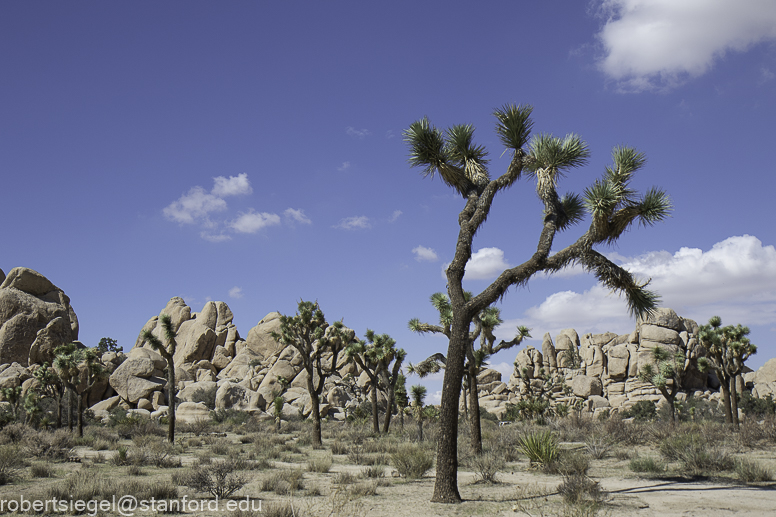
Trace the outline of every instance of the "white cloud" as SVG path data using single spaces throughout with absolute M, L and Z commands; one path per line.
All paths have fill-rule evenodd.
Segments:
M 696 77 L 706 73 L 727 51 L 745 51 L 754 44 L 776 38 L 776 4 L 771 0 L 602 0 L 600 4 L 602 13 L 608 19 L 598 35 L 606 53 L 599 63 L 601 70 L 609 77 L 617 81 L 623 90 L 638 91 L 674 87 L 690 77 Z
M 334 228 L 349 230 L 360 229 L 366 229 L 371 228 L 371 224 L 368 217 L 364 216 L 355 216 L 342 219 Z
M 212 234 L 205 231 L 200 233 L 200 237 L 211 242 L 222 242 L 227 241 L 232 239 L 232 237 L 228 235 L 224 234 Z
M 420 261 L 426 261 L 433 262 L 438 260 L 438 257 L 436 253 L 433 249 L 418 245 L 416 248 L 412 249 L 412 253 L 415 254 L 415 260 Z
M 188 224 L 193 224 L 199 219 L 205 218 L 210 213 L 226 210 L 227 206 L 226 202 L 222 199 L 212 194 L 206 192 L 202 187 L 197 186 L 192 188 L 178 199 L 163 209 L 163 214 L 169 219 L 179 223 Z
M 507 382 L 511 376 L 514 370 L 514 365 L 506 362 L 501 362 L 497 363 L 488 364 L 487 368 L 493 369 L 500 372 L 502 375 L 502 382 Z
M 504 260 L 504 253 L 501 249 L 493 247 L 494 248 L 483 248 L 472 254 L 470 259 L 465 268 L 465 274 L 464 279 L 468 280 L 491 279 L 496 277 L 507 268 L 512 267 Z
M 254 212 L 252 209 L 245 213 L 242 213 L 235 219 L 229 223 L 229 226 L 236 231 L 240 233 L 255 233 L 265 227 L 280 224 L 280 217 L 276 214 Z
M 285 217 L 294 221 L 304 224 L 311 224 L 311 220 L 305 215 L 303 210 L 299 209 L 288 208 L 284 212 Z
M 441 400 L 442 392 L 441 390 L 437 390 L 427 396 L 426 404 L 429 405 L 439 405 L 441 404 Z
M 389 222 L 394 222 L 404 213 L 400 210 L 395 210 L 392 214 L 390 218 L 389 217 Z
M 681 248 L 678 252 L 657 251 L 630 258 L 624 257 L 612 258 L 639 277 L 652 279 L 650 287 L 662 296 L 661 306 L 673 308 L 680 315 L 704 323 L 713 315 L 721 315 L 723 322 L 762 325 L 776 323 L 776 249 L 773 245 L 764 246 L 760 240 L 749 235 L 728 238 L 714 245 L 707 251 L 695 248 Z M 524 318 L 507 321 L 497 329 L 496 334 L 500 339 L 511 339 L 515 324 L 524 324 L 534 329 L 533 336 L 539 339 L 548 330 L 554 337 L 562 328 L 575 328 L 579 333 L 612 331 L 618 333 L 630 333 L 635 325 L 627 310 L 625 299 L 598 284 L 583 292 L 565 291 L 552 294 L 540 304 L 527 310 Z
M 351 126 L 346 128 L 346 132 L 349 136 L 361 139 L 365 138 L 367 136 L 371 135 L 371 131 L 367 129 L 357 129 Z
M 344 171 L 350 168 L 351 167 L 351 163 L 348 161 L 344 161 L 341 166 L 336 169 L 339 171 Z
M 223 176 L 214 177 L 214 187 L 210 193 L 216 196 L 221 197 L 251 194 L 253 191 L 246 173 L 242 173 L 237 176 L 231 176 L 227 178 Z
M 234 299 L 238 299 L 243 297 L 243 295 L 242 288 L 235 286 L 228 291 L 229 296 Z

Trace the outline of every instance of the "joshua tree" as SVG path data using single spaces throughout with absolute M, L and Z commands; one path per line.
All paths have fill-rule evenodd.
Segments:
M 459 231 L 453 258 L 446 270 L 447 288 L 452 314 L 442 397 L 436 478 L 432 502 L 461 503 L 457 485 L 457 458 L 458 404 L 469 339 L 470 326 L 478 314 L 505 295 L 509 287 L 525 285 L 538 272 L 552 273 L 577 263 L 594 274 L 603 285 L 626 294 L 628 306 L 633 316 L 649 313 L 656 307 L 657 295 L 645 289 L 648 282 L 639 282 L 628 272 L 594 249 L 597 245 L 614 243 L 635 222 L 650 226 L 669 215 L 671 205 L 663 190 L 652 188 L 641 198 L 630 186 L 631 177 L 646 163 L 644 155 L 629 147 L 616 147 L 613 151 L 613 166 L 605 168 L 604 176 L 585 190 L 584 196 L 574 194 L 558 195 L 558 181 L 572 169 L 585 165 L 590 155 L 587 146 L 577 135 L 571 134 L 563 138 L 540 134 L 529 141 L 532 125 L 530 106 L 506 105 L 495 110 L 497 136 L 512 156 L 506 172 L 494 180 L 489 175 L 486 149 L 473 143 L 474 128 L 470 125 L 457 125 L 443 131 L 432 126 L 426 118 L 413 123 L 404 133 L 405 140 L 410 146 L 410 165 L 422 167 L 424 177 L 437 174 L 465 200 L 458 218 Z M 472 255 L 472 241 L 486 220 L 496 195 L 512 186 L 523 177 L 535 181 L 537 194 L 543 206 L 542 222 L 536 247 L 525 262 L 505 270 L 483 291 L 467 300 L 462 285 L 466 266 Z M 578 239 L 560 250 L 552 250 L 555 236 L 583 219 L 585 208 L 591 216 L 590 226 Z M 527 242 L 520 232 L 526 226 L 512 223 L 510 239 Z
M 103 379 L 107 376 L 107 370 L 98 361 L 95 351 L 87 348 L 81 348 L 75 343 L 68 343 L 55 348 L 53 366 L 62 382 L 66 387 L 72 396 L 76 396 L 77 402 L 77 432 L 79 437 L 83 437 L 83 416 L 86 400 L 96 382 Z M 81 390 L 79 394 L 78 390 L 79 386 Z
M 177 347 L 177 332 L 174 328 L 171 317 L 166 314 L 162 314 L 159 320 L 162 326 L 162 331 L 166 344 L 165 344 L 149 330 L 145 330 L 142 335 L 143 339 L 164 358 L 167 364 L 167 380 L 166 391 L 168 410 L 168 439 L 169 443 L 174 443 L 176 419 L 176 413 L 175 400 L 177 392 L 174 359 Z
M 355 360 L 358 365 L 368 376 L 371 382 L 371 394 L 373 430 L 378 435 L 380 431 L 379 426 L 377 395 L 377 389 L 382 388 L 386 397 L 386 415 L 384 419 L 383 432 L 387 434 L 389 429 L 395 394 L 394 390 L 397 382 L 402 363 L 406 356 L 406 352 L 402 349 L 395 349 L 396 341 L 387 334 L 377 334 L 368 328 L 366 334 L 366 341 L 359 340 L 351 344 L 346 350 L 347 355 Z
M 466 348 L 466 362 L 464 366 L 464 405 L 468 394 L 468 403 L 465 407 L 469 418 L 472 451 L 476 454 L 482 454 L 481 423 L 479 405 L 479 393 L 477 377 L 486 359 L 496 353 L 521 343 L 525 338 L 530 337 L 530 329 L 524 326 L 518 326 L 516 337 L 509 342 L 502 340 L 494 348 L 495 338 L 493 331 L 502 321 L 499 308 L 488 306 L 473 318 L 473 329 L 469 330 Z M 421 322 L 416 318 L 409 321 L 409 329 L 420 334 L 429 332 L 442 334 L 450 338 L 453 312 L 449 299 L 443 292 L 433 293 L 430 300 L 439 313 L 439 326 Z M 413 372 L 418 374 L 422 377 L 429 373 L 434 373 L 441 368 L 440 363 L 433 360 L 433 356 L 413 368 Z M 465 299 L 470 300 L 472 295 L 467 290 L 464 294 Z M 479 348 L 475 349 L 475 345 L 479 340 Z
M 276 426 L 276 430 L 279 434 L 281 427 L 281 420 L 283 408 L 285 404 L 285 400 L 283 396 L 277 395 L 273 400 L 273 408 L 274 418 Z
M 395 402 L 400 416 L 400 421 L 402 432 L 404 428 L 404 410 L 409 404 L 406 387 L 406 378 L 402 372 L 400 371 L 397 377 L 394 389 Z
M 33 376 L 39 383 L 38 390 L 42 397 L 47 398 L 52 398 L 56 403 L 57 410 L 56 419 L 56 429 L 61 428 L 62 422 L 62 405 L 63 385 L 59 378 L 55 369 L 46 362 L 34 371 Z
M 682 388 L 682 380 L 690 365 L 690 361 L 680 349 L 673 354 L 664 348 L 657 346 L 653 350 L 653 356 L 654 364 L 647 364 L 641 367 L 639 374 L 640 381 L 652 383 L 661 393 L 668 403 L 672 422 L 676 423 L 675 399 L 677 394 Z
M 293 346 L 299 353 L 307 375 L 308 392 L 312 402 L 313 442 L 316 446 L 322 444 L 321 431 L 320 398 L 326 379 L 335 372 L 339 353 L 354 340 L 354 333 L 345 328 L 342 322 L 338 321 L 330 325 L 326 321 L 324 315 L 317 302 L 299 301 L 296 316 L 281 315 L 279 332 L 272 332 L 272 337 L 281 344 Z
M 739 426 L 736 383 L 737 376 L 741 374 L 745 360 L 757 352 L 757 347 L 746 337 L 751 330 L 747 327 L 739 324 L 722 327 L 722 322 L 720 316 L 713 316 L 707 325 L 701 326 L 699 330 L 699 343 L 707 349 L 707 356 L 698 359 L 698 367 L 703 372 L 713 370 L 719 379 L 722 392 L 726 418 L 727 422 Z
M 423 442 L 423 434 L 424 404 L 427 388 L 422 385 L 413 385 L 410 390 L 411 392 L 413 413 L 418 425 L 418 441 Z

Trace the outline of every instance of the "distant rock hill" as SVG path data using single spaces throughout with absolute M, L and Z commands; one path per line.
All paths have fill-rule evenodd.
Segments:
M 276 342 L 270 335 L 280 327 L 280 314 L 274 311 L 263 318 L 242 338 L 233 322 L 234 316 L 226 302 L 208 302 L 199 313 L 193 312 L 183 299 L 176 297 L 144 325 L 134 346 L 127 353 L 105 352 L 100 359 L 111 374 L 109 380 L 93 388 L 88 402 L 97 416 L 107 417 L 109 411 L 119 406 L 136 414 L 157 417 L 166 413 L 164 360 L 142 337 L 145 330 L 160 336 L 159 316 L 169 314 L 178 337 L 174 358 L 179 391 L 177 416 L 182 422 L 206 418 L 213 409 L 237 409 L 263 414 L 271 409 L 273 395 L 281 392 L 286 400 L 285 417 L 309 416 L 313 408 L 307 392 L 307 378 L 297 351 Z M 622 411 L 640 400 L 663 401 L 657 389 L 637 378 L 641 367 L 652 362 L 652 351 L 658 346 L 682 353 L 691 365 L 683 381 L 686 392 L 679 395 L 679 401 L 691 396 L 719 404 L 719 383 L 714 375 L 699 372 L 695 362 L 704 352 L 697 342 L 698 324 L 662 307 L 647 319 L 639 320 L 631 334 L 579 334 L 573 329 L 562 330 L 554 339 L 545 333 L 540 350 L 530 345 L 517 352 L 514 371 L 506 383 L 496 370 L 486 369 L 478 375 L 480 406 L 501 419 L 509 407 L 543 389 L 548 389 L 553 403 L 579 407 L 591 413 Z M 14 268 L 6 275 L 0 270 L 0 388 L 22 386 L 25 391 L 33 385 L 32 372 L 44 362 L 51 362 L 53 348 L 78 339 L 78 320 L 66 294 L 42 275 L 28 268 Z M 328 380 L 322 399 L 321 415 L 340 420 L 366 400 L 371 387 L 368 376 L 344 356 L 339 357 L 336 374 Z M 748 371 L 741 380 L 740 390 L 749 389 L 756 397 L 776 393 L 776 359 L 772 359 L 756 372 Z M 379 405 L 385 407 L 385 398 L 379 392 Z

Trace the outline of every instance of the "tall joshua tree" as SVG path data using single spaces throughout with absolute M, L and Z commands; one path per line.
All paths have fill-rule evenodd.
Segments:
M 341 320 L 329 325 L 317 302 L 299 301 L 296 316 L 281 315 L 279 332 L 272 332 L 272 337 L 277 341 L 287 346 L 293 346 L 300 354 L 307 375 L 308 393 L 312 402 L 313 436 L 313 444 L 322 445 L 321 429 L 320 399 L 326 379 L 335 372 L 339 353 L 351 343 L 355 337 L 353 332 L 345 328 Z
M 55 348 L 53 366 L 61 381 L 66 387 L 72 396 L 76 396 L 77 402 L 77 432 L 79 437 L 83 437 L 83 415 L 87 398 L 96 382 L 105 378 L 107 372 L 103 365 L 99 363 L 95 351 L 87 348 L 81 348 L 75 343 L 68 343 Z
M 723 402 L 727 422 L 739 426 L 737 401 L 736 378 L 741 374 L 745 360 L 757 352 L 757 347 L 747 337 L 750 331 L 748 327 L 739 324 L 722 327 L 722 322 L 720 316 L 713 316 L 707 325 L 701 326 L 699 330 L 699 342 L 707 349 L 707 356 L 698 359 L 699 369 L 704 372 L 712 369 L 718 377 L 723 395 Z
M 473 142 L 474 128 L 470 125 L 455 125 L 444 131 L 437 129 L 425 118 L 415 122 L 403 133 L 410 150 L 410 163 L 423 169 L 424 177 L 438 175 L 464 199 L 464 206 L 458 217 L 459 230 L 453 258 L 446 270 L 447 287 L 452 313 L 447 359 L 443 384 L 435 487 L 432 502 L 457 503 L 461 501 L 457 485 L 457 445 L 458 405 L 471 324 L 477 314 L 505 295 L 510 286 L 523 286 L 536 274 L 542 272 L 552 273 L 577 263 L 595 274 L 599 281 L 611 289 L 624 293 L 631 313 L 637 315 L 651 312 L 657 305 L 657 295 L 645 289 L 648 282 L 639 282 L 629 272 L 615 264 L 595 249 L 598 245 L 614 243 L 634 223 L 650 225 L 662 220 L 669 214 L 671 206 L 666 194 L 654 187 L 641 197 L 630 186 L 633 175 L 646 164 L 644 155 L 631 147 L 616 147 L 612 152 L 613 166 L 605 168 L 603 177 L 586 189 L 583 196 L 576 194 L 558 195 L 558 182 L 571 170 L 586 165 L 590 154 L 586 144 L 575 133 L 562 138 L 546 134 L 531 137 L 531 106 L 507 105 L 495 110 L 496 132 L 511 159 L 505 173 L 492 180 L 488 167 L 487 151 Z M 466 265 L 472 255 L 473 239 L 488 217 L 496 195 L 507 189 L 523 177 L 535 183 L 536 193 L 543 206 L 542 222 L 535 249 L 525 262 L 505 270 L 483 291 L 467 300 L 462 285 Z M 586 231 L 573 242 L 560 250 L 552 250 L 555 236 L 583 220 L 586 209 L 592 219 Z M 526 242 L 523 225 L 513 224 L 510 239 Z
M 492 331 L 503 322 L 498 308 L 490 305 L 474 316 L 468 335 L 466 347 L 466 361 L 464 367 L 464 380 L 463 387 L 465 396 L 468 392 L 468 401 L 467 410 L 470 424 L 471 446 L 475 454 L 482 454 L 481 424 L 479 402 L 478 375 L 487 357 L 521 343 L 525 338 L 530 337 L 530 329 L 524 326 L 519 326 L 515 338 L 510 341 L 501 340 L 499 344 L 494 346 L 496 338 Z M 409 325 L 410 330 L 421 334 L 430 332 L 442 334 L 450 338 L 453 312 L 449 299 L 443 292 L 433 293 L 430 300 L 439 313 L 439 325 L 434 325 L 420 322 L 417 318 L 410 320 Z M 434 373 L 442 367 L 433 356 L 413 367 L 412 371 L 422 377 L 429 373 Z M 464 291 L 464 299 L 471 300 L 472 292 Z M 479 348 L 474 347 L 479 341 Z
M 162 314 L 159 320 L 162 326 L 162 331 L 166 344 L 161 341 L 158 337 L 148 330 L 143 331 L 143 339 L 149 343 L 153 349 L 157 351 L 165 360 L 167 364 L 167 379 L 166 392 L 168 407 L 168 442 L 174 443 L 176 420 L 176 413 L 175 400 L 177 391 L 176 382 L 174 358 L 177 347 L 177 332 L 175 329 L 170 316 L 166 314 Z
M 365 335 L 366 341 L 359 340 L 351 344 L 346 350 L 347 355 L 353 359 L 363 371 L 367 373 L 372 385 L 371 394 L 373 430 L 378 435 L 380 431 L 378 413 L 377 390 L 382 389 L 386 397 L 386 413 L 383 424 L 383 432 L 387 434 L 389 432 L 391 417 L 395 396 L 395 388 L 403 361 L 406 357 L 406 352 L 402 349 L 395 349 L 396 341 L 387 334 L 377 334 L 369 328 Z

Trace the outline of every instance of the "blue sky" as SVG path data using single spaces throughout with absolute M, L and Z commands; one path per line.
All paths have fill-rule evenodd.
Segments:
M 637 188 L 664 187 L 676 205 L 670 220 L 651 228 L 634 229 L 604 252 L 653 282 L 667 306 L 701 322 L 718 313 L 725 323 L 748 323 L 760 352 L 749 363 L 757 367 L 776 354 L 776 231 L 771 213 L 776 176 L 772 158 L 776 110 L 776 6 L 770 1 L 608 0 L 604 2 L 387 2 L 4 2 L 0 7 L 0 171 L 2 182 L 0 268 L 30 267 L 44 274 L 70 296 L 81 323 L 81 341 L 92 346 L 108 335 L 129 350 L 145 322 L 175 296 L 182 296 L 196 312 L 208 299 L 228 302 L 243 337 L 268 311 L 293 312 L 299 299 L 317 299 L 330 320 L 341 319 L 361 335 L 369 328 L 391 334 L 414 362 L 447 346 L 441 337 L 412 335 L 405 326 L 411 317 L 436 321 L 428 296 L 446 288 L 441 269 L 452 258 L 462 200 L 438 180 L 425 179 L 408 165 L 402 131 L 423 115 L 439 127 L 467 122 L 477 126 L 476 139 L 491 151 L 491 175 L 502 174 L 507 163 L 493 131 L 492 109 L 510 102 L 534 105 L 534 132 L 579 133 L 591 147 L 590 165 L 572 172 L 560 189 L 580 192 L 604 171 L 613 145 L 628 144 L 646 153 L 649 162 L 636 181 Z M 554 279 L 536 278 L 524 289 L 512 289 L 503 302 L 501 337 L 510 338 L 516 323 L 530 326 L 535 338 L 572 326 L 580 332 L 629 332 L 634 326 L 621 300 L 596 287 L 593 277 L 568 270 Z M 496 199 L 491 217 L 474 242 L 477 252 L 465 288 L 481 291 L 499 265 L 515 265 L 529 257 L 538 237 L 541 209 L 531 184 L 525 180 Z M 517 349 L 492 359 L 507 372 Z M 558 247 L 580 235 L 585 224 L 558 238 Z

